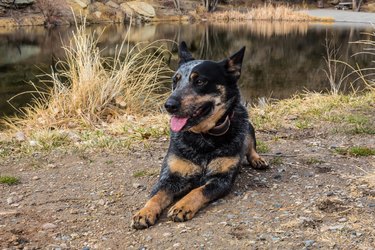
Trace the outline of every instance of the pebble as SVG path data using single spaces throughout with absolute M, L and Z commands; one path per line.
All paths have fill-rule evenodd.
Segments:
M 326 193 L 326 196 L 333 196 L 334 194 L 334 192 L 332 191 L 330 191 Z
M 282 175 L 280 174 L 276 174 L 272 177 L 275 179 L 281 179 L 282 177 Z
M 7 201 L 8 205 L 10 205 L 15 202 L 13 197 L 9 197 L 8 199 L 7 197 Z
M 258 240 L 265 241 L 266 239 L 266 235 L 262 234 L 258 237 Z
M 33 176 L 32 179 L 34 180 L 38 180 L 41 179 L 37 176 Z
M 37 146 L 38 142 L 37 144 L 37 141 L 33 140 L 30 140 L 29 143 L 29 145 L 33 147 L 36 146 Z
M 275 203 L 274 205 L 273 203 L 273 207 L 276 208 L 282 208 L 282 204 Z
M 375 203 L 370 203 L 372 204 L 368 204 L 368 205 L 370 208 L 374 208 L 375 207 Z
M 90 247 L 86 246 L 85 246 L 81 249 L 84 250 L 90 250 Z
M 42 228 L 46 230 L 53 229 L 55 229 L 57 226 L 54 224 L 50 223 L 46 223 L 42 225 Z
M 153 238 L 152 237 L 148 235 L 147 237 L 146 235 L 145 241 L 148 242 L 152 240 Z
M 171 237 L 172 235 L 172 233 L 168 232 L 167 232 L 162 235 L 165 237 Z
M 310 247 L 316 242 L 313 240 L 305 240 L 304 243 L 305 247 Z
M 341 230 L 346 226 L 342 224 L 338 224 L 338 225 L 329 226 L 328 229 L 329 230 L 333 231 L 337 230 Z
M 236 216 L 232 214 L 228 214 L 227 217 L 228 219 L 232 219 L 236 218 Z
M 177 247 L 175 248 L 180 247 L 181 244 L 180 243 L 176 243 L 172 245 L 174 246 L 172 247 Z
M 15 139 L 19 142 L 25 141 L 26 139 L 26 135 L 22 132 L 20 131 L 15 134 Z
M 135 188 L 144 190 L 145 188 L 145 186 L 139 183 L 133 183 L 133 187 Z
M 347 220 L 347 218 L 341 218 L 337 221 L 342 222 L 346 222 Z
M 99 201 L 98 199 L 98 204 L 102 206 L 106 205 L 105 204 L 105 200 L 104 199 L 100 199 Z

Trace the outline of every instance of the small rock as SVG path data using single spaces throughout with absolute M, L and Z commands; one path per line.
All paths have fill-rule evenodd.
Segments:
M 38 180 L 41 179 L 37 176 L 33 176 L 32 179 L 34 180 Z
M 368 205 L 370 208 L 374 208 L 375 207 L 375 203 L 370 203 L 372 204 L 368 204 Z
M 42 225 L 42 227 L 44 230 L 55 229 L 57 226 L 54 224 L 50 223 L 46 223 Z
M 267 235 L 261 234 L 258 238 L 258 240 L 263 241 L 265 241 L 267 239 L 266 236 Z
M 168 232 L 167 232 L 162 235 L 165 237 L 171 237 L 172 235 L 172 233 Z
M 345 226 L 346 225 L 341 224 L 337 224 L 339 225 L 336 225 L 328 227 L 328 229 L 332 231 L 339 230 L 339 231 L 343 229 Z
M 144 190 L 146 187 L 143 185 L 139 183 L 133 183 L 133 187 L 139 189 Z
M 26 136 L 23 132 L 19 131 L 15 134 L 15 139 L 20 142 L 24 141 L 26 140 Z
M 179 248 L 181 244 L 180 243 L 177 243 L 173 244 L 173 247 L 177 248 L 178 246 Z
M 98 204 L 102 206 L 106 205 L 105 204 L 105 200 L 104 199 L 100 199 L 99 201 L 98 199 Z
M 274 205 L 273 203 L 273 207 L 276 208 L 282 208 L 282 204 L 275 203 Z
M 347 218 L 341 218 L 337 221 L 342 222 L 346 222 L 347 220 Z
M 85 246 L 81 249 L 84 250 L 90 250 L 90 247 L 86 246 Z
M 328 196 L 333 196 L 334 194 L 334 192 L 332 191 L 330 191 L 326 193 L 326 196 L 330 197 Z
M 145 241 L 148 242 L 152 240 L 153 238 L 152 237 L 148 235 L 147 237 L 146 235 Z
M 281 179 L 282 177 L 282 175 L 278 173 L 279 174 L 276 174 L 272 177 L 275 179 Z
M 236 218 L 236 216 L 232 214 L 228 214 L 227 217 L 228 219 L 232 219 Z
M 304 243 L 305 247 L 309 247 L 314 246 L 312 245 L 316 242 L 313 240 L 305 240 Z
M 33 147 L 38 145 L 37 141 L 34 140 L 30 140 L 29 143 L 29 145 Z
M 9 197 L 8 199 L 7 197 L 7 201 L 8 205 L 10 205 L 15 202 L 13 197 Z

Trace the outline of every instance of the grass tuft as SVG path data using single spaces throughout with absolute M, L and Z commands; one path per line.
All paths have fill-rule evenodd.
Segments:
M 213 12 L 206 17 L 211 20 L 220 21 L 237 21 L 258 20 L 281 21 L 294 21 L 298 22 L 305 21 L 333 22 L 335 19 L 328 17 L 315 17 L 311 16 L 306 13 L 296 10 L 296 9 L 286 5 L 281 5 L 277 6 L 270 4 L 266 4 L 256 8 L 251 9 L 246 12 L 242 12 L 234 10 L 229 11 L 217 12 Z
M 15 185 L 19 183 L 20 182 L 19 178 L 11 176 L 0 176 L 0 183 L 2 184 L 11 185 Z
M 258 140 L 257 143 L 256 148 L 258 153 L 266 153 L 270 152 L 270 148 L 269 147 L 265 142 L 261 141 Z
M 360 156 L 365 156 L 363 157 L 375 155 L 375 149 L 373 148 L 366 147 L 362 146 L 353 146 L 355 147 L 343 148 L 339 148 L 335 149 L 336 152 L 342 155 L 348 155 L 357 157 Z
M 42 81 L 48 86 L 53 86 L 46 89 L 36 88 L 36 92 L 41 98 L 35 98 L 33 103 L 22 111 L 22 117 L 7 118 L 7 125 L 12 128 L 34 131 L 38 129 L 75 128 L 95 127 L 104 123 L 109 123 L 126 114 L 145 115 L 149 110 L 158 111 L 165 94 L 165 88 L 170 79 L 171 71 L 165 61 L 165 56 L 171 53 L 157 41 L 149 44 L 141 43 L 131 45 L 125 40 L 118 48 L 114 58 L 104 58 L 97 46 L 100 35 L 91 34 L 86 30 L 85 25 L 80 25 L 76 30 L 69 45 L 64 47 L 65 53 L 65 59 L 57 64 L 58 70 L 48 75 L 49 81 Z

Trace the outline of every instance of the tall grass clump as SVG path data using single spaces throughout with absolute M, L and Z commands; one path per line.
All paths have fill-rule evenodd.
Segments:
M 315 17 L 311 16 L 306 13 L 297 10 L 289 6 L 285 5 L 280 5 L 276 6 L 271 4 L 266 4 L 257 8 L 253 8 L 246 12 L 242 12 L 235 10 L 226 11 L 222 12 L 214 12 L 207 17 L 210 19 L 216 20 L 231 21 L 229 20 L 236 21 L 257 20 L 280 21 L 313 21 L 332 22 L 334 18 L 324 17 Z
M 123 114 L 143 115 L 147 112 L 157 112 L 165 92 L 164 88 L 170 76 L 171 71 L 165 61 L 165 55 L 170 53 L 167 49 L 155 42 L 149 44 L 143 43 L 132 45 L 126 40 L 117 48 L 114 58 L 108 58 L 104 57 L 98 47 L 98 40 L 101 35 L 90 34 L 86 29 L 84 24 L 76 29 L 68 46 L 64 46 L 65 54 L 65 59 L 56 65 L 57 70 L 47 75 L 48 80 L 43 82 L 50 87 L 46 89 L 36 88 L 39 97 L 34 99 L 33 103 L 26 108 L 22 110 L 22 117 L 7 118 L 8 125 L 22 129 L 53 128 L 90 127 L 105 121 L 110 121 Z

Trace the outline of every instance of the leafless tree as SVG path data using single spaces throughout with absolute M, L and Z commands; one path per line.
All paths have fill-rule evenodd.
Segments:
M 202 0 L 202 3 L 205 8 L 208 12 L 212 12 L 215 11 L 216 8 L 219 0 Z
M 59 20 L 63 17 L 70 17 L 72 14 L 67 3 L 66 4 L 66 0 L 37 0 L 36 3 L 37 8 L 39 8 L 45 18 L 45 25 L 48 26 L 53 26 L 57 24 L 58 20 Z
M 175 8 L 177 11 L 181 11 L 181 9 L 180 0 L 173 0 Z

